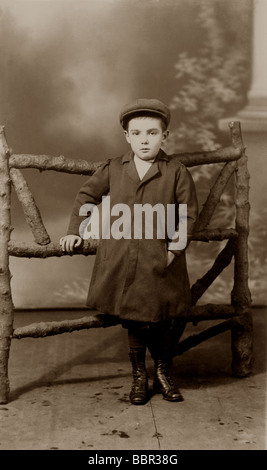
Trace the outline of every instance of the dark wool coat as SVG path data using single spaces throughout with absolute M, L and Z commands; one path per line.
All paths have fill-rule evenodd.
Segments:
M 173 261 L 167 268 L 167 233 L 165 239 L 158 239 L 156 235 L 151 239 L 135 239 L 132 235 L 131 239 L 101 239 L 97 251 L 87 302 L 88 307 L 101 313 L 118 316 L 121 320 L 130 320 L 144 322 L 156 322 L 179 317 L 186 312 L 190 303 L 190 289 L 186 263 L 185 252 L 177 253 Z M 176 155 L 167 155 L 161 149 L 158 156 L 141 181 L 138 175 L 131 151 L 120 157 L 106 161 L 81 188 L 76 198 L 67 234 L 79 234 L 79 229 L 82 219 L 79 215 L 79 208 L 86 203 L 101 204 L 102 196 L 109 194 L 111 206 L 120 203 L 126 204 L 133 210 L 135 204 L 144 204 L 148 203 L 153 206 L 160 203 L 166 208 L 168 204 L 187 204 L 187 217 L 188 239 L 191 240 L 198 213 L 198 206 L 195 188 L 191 175 L 184 165 L 180 163 Z M 112 217 L 111 222 L 117 219 L 119 217 Z

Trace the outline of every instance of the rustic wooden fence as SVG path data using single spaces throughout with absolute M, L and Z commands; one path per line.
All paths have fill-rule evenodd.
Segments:
M 192 286 L 192 306 L 187 320 L 196 323 L 203 320 L 224 320 L 198 334 L 191 336 L 177 344 L 175 355 L 180 354 L 203 341 L 227 330 L 231 330 L 232 358 L 232 376 L 243 377 L 249 375 L 252 369 L 252 316 L 250 307 L 251 299 L 248 283 L 249 181 L 245 151 L 239 122 L 229 122 L 231 145 L 211 152 L 180 154 L 180 160 L 188 167 L 205 164 L 224 163 L 200 213 L 194 240 L 207 242 L 211 240 L 228 241 L 217 257 L 209 271 Z M 7 403 L 9 399 L 8 363 L 11 340 L 29 337 L 39 338 L 84 329 L 112 326 L 117 323 L 116 319 L 102 317 L 98 315 L 88 316 L 78 319 L 31 324 L 14 330 L 13 325 L 14 309 L 10 281 L 9 256 L 45 258 L 54 256 L 59 257 L 67 255 L 57 243 L 52 243 L 44 226 L 40 213 L 21 171 L 24 168 L 35 168 L 39 170 L 51 170 L 82 175 L 92 175 L 101 163 L 67 159 L 62 156 L 56 157 L 44 155 L 10 154 L 3 126 L 0 131 L 0 403 Z M 227 229 L 220 228 L 212 229 L 207 228 L 211 217 L 230 178 L 234 173 L 235 177 L 235 202 L 236 212 L 235 227 Z M 216 278 L 231 261 L 234 256 L 234 278 L 230 304 L 218 304 L 196 305 L 199 299 Z M 26 219 L 33 233 L 34 241 L 31 245 L 11 241 L 11 185 L 13 185 L 24 211 Z M 97 248 L 97 240 L 87 240 L 75 253 L 82 255 L 93 255 Z

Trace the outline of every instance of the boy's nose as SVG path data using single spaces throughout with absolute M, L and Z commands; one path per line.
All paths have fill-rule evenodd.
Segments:
M 148 143 L 148 138 L 149 137 L 146 136 L 142 137 L 141 141 L 142 139 L 142 144 Z

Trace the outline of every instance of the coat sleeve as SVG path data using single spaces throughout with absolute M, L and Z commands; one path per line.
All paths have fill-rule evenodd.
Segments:
M 181 164 L 180 168 L 177 174 L 176 185 L 176 201 L 177 205 L 182 204 L 186 205 L 187 212 L 186 217 L 187 223 L 187 227 L 185 247 L 182 249 L 172 249 L 171 244 L 168 249 L 177 255 L 187 248 L 189 244 L 192 239 L 198 216 L 198 203 L 195 186 L 193 179 L 190 173 L 185 166 Z M 176 228 L 176 232 L 179 232 L 179 222 Z M 181 224 L 183 219 L 181 217 Z
M 82 221 L 86 219 L 87 216 L 83 216 L 79 215 L 80 208 L 85 204 L 90 204 L 97 205 L 102 202 L 102 196 L 106 195 L 109 191 L 109 170 L 110 160 L 108 160 L 99 167 L 96 171 L 84 184 L 79 191 L 75 199 L 67 232 L 66 234 L 79 235 L 79 228 Z

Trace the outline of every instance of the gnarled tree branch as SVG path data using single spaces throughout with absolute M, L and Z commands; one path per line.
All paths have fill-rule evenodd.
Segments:
M 194 305 L 204 293 L 213 282 L 216 278 L 230 263 L 232 259 L 235 250 L 236 244 L 236 239 L 230 239 L 226 245 L 217 257 L 213 265 L 209 271 L 200 279 L 195 282 L 191 289 L 192 303 Z
M 230 162 L 225 165 L 219 174 L 213 186 L 210 191 L 209 195 L 199 215 L 197 223 L 196 230 L 204 230 L 210 222 L 212 216 L 216 207 L 219 202 L 224 189 L 226 186 L 230 178 L 234 172 L 236 167 L 236 161 Z
M 174 352 L 174 356 L 180 355 L 204 341 L 224 332 L 230 330 L 232 326 L 232 320 L 228 320 L 216 325 L 215 325 L 207 329 L 196 335 L 192 335 L 185 339 L 179 342 L 176 346 Z
M 11 217 L 10 213 L 11 201 L 11 190 L 8 161 L 9 157 L 9 152 L 4 133 L 4 127 L 0 127 L 0 403 L 7 403 L 9 395 L 8 362 L 11 338 L 13 330 L 13 306 L 11 292 L 10 279 L 9 262 L 8 245 L 10 237 L 10 231 Z
M 54 256 L 59 257 L 70 255 L 66 252 L 63 252 L 59 243 L 50 243 L 44 246 L 41 246 L 33 244 L 27 244 L 23 242 L 16 242 L 10 241 L 8 247 L 9 255 L 18 257 L 31 258 L 45 258 Z M 193 240 L 198 241 L 208 242 L 212 240 L 221 241 L 225 239 L 229 239 L 236 238 L 237 234 L 234 229 L 212 229 L 194 233 Z M 84 240 L 82 245 L 73 252 L 73 255 L 92 255 L 96 253 L 99 241 L 95 239 Z
M 18 198 L 22 206 L 25 216 L 27 222 L 33 234 L 35 240 L 38 244 L 42 245 L 46 245 L 50 242 L 50 238 L 44 226 L 39 209 L 36 205 L 34 198 L 20 170 L 13 168 L 9 170 L 12 182 Z
M 71 159 L 61 156 L 40 155 L 26 154 L 13 154 L 10 158 L 10 168 L 20 168 L 18 169 L 33 168 L 41 170 L 39 171 L 51 170 L 68 173 L 73 173 L 83 175 L 92 175 L 103 162 L 93 162 L 85 160 Z M 190 167 L 205 164 L 222 163 L 220 162 L 234 161 L 240 158 L 241 155 L 240 150 L 233 147 L 227 147 L 207 152 L 183 153 L 179 154 L 179 160 L 186 166 Z
M 90 310 L 90 316 L 85 316 L 79 319 L 36 323 L 15 329 L 13 333 L 13 339 L 19 339 L 27 337 L 38 338 L 76 331 L 84 329 L 113 326 L 120 323 L 120 319 L 114 316 L 109 316 L 98 314 L 94 315 Z M 236 314 L 233 306 L 225 305 L 208 304 L 206 305 L 192 307 L 189 312 L 186 313 L 184 317 L 187 321 L 214 320 L 225 318 L 229 318 Z

